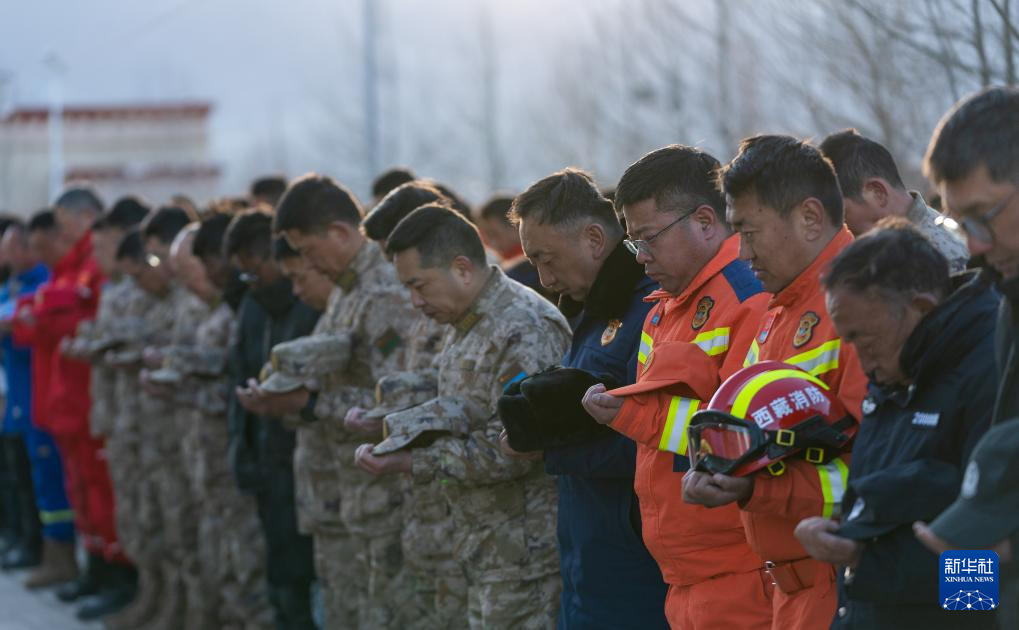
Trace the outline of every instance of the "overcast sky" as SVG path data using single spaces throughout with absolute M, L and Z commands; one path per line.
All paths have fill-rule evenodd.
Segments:
M 227 168 L 226 186 L 239 188 L 258 170 L 286 170 L 291 176 L 313 167 L 340 175 L 360 172 L 349 164 L 330 165 L 315 137 L 315 122 L 335 111 L 334 135 L 344 124 L 357 126 L 362 86 L 360 58 L 361 0 L 149 0 L 142 2 L 123 0 L 34 0 L 30 2 L 0 0 L 0 72 L 8 73 L 9 100 L 19 106 L 44 104 L 48 97 L 48 74 L 43 60 L 53 52 L 65 63 L 64 98 L 67 104 L 111 104 L 199 99 L 215 103 L 211 155 Z M 385 0 L 379 3 L 381 65 L 391 82 L 384 97 L 421 100 L 421 107 L 456 107 L 448 101 L 477 98 L 478 2 L 470 0 Z M 540 42 L 568 28 L 576 0 L 488 0 L 493 11 L 500 64 L 518 87 L 543 71 Z M 411 140 L 399 137 L 403 108 L 389 108 L 387 146 L 391 157 Z M 407 93 L 406 85 L 442 85 L 426 99 Z M 519 88 L 508 85 L 501 96 L 510 104 Z

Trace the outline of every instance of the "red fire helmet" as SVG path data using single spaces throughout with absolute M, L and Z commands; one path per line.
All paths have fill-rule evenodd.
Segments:
M 688 428 L 689 451 L 695 469 L 737 476 L 746 476 L 765 468 L 776 475 L 784 471 L 783 459 L 800 454 L 811 463 L 826 463 L 846 449 L 859 426 L 823 381 L 793 366 L 777 361 L 765 361 L 746 368 L 734 374 L 721 385 L 705 409 L 693 415 Z

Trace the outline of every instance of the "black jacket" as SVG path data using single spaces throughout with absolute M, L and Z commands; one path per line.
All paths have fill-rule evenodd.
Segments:
M 311 538 L 298 533 L 294 490 L 293 457 L 296 439 L 294 431 L 284 427 L 278 419 L 256 416 L 245 411 L 238 403 L 231 387 L 230 413 L 231 441 L 231 459 L 238 484 L 245 491 L 254 493 L 267 549 L 266 558 L 267 580 L 271 588 L 287 586 L 306 588 L 314 578 L 313 552 Z M 238 335 L 232 350 L 231 365 L 233 385 L 239 385 L 258 376 L 276 344 L 310 334 L 321 313 L 296 300 L 288 280 L 282 279 L 272 285 L 249 291 L 241 301 L 238 314 Z
M 920 322 L 905 344 L 899 359 L 904 373 L 912 378 L 910 387 L 872 385 L 863 406 L 864 416 L 853 448 L 848 487 L 842 507 L 846 523 L 854 523 L 861 511 L 886 513 L 875 520 L 892 524 L 891 530 L 865 539 L 860 561 L 854 572 L 839 572 L 840 607 L 832 628 L 959 628 L 959 613 L 939 608 L 939 558 L 918 543 L 910 527 L 915 520 L 931 520 L 956 497 L 969 454 L 988 427 L 997 389 L 997 374 L 993 360 L 994 330 L 998 296 L 989 282 L 971 275 L 958 277 L 959 288 Z M 947 475 L 916 474 L 903 491 L 901 480 L 893 480 L 904 468 L 949 470 Z M 994 620 L 990 615 L 970 615 L 965 621 L 970 628 Z M 885 473 L 889 483 L 880 483 Z
M 269 286 L 252 290 L 240 301 L 237 337 L 231 352 L 231 371 L 232 385 L 243 385 L 251 378 L 257 378 L 269 358 L 272 347 L 282 342 L 310 334 L 321 313 L 296 300 L 292 292 L 290 280 L 282 279 Z M 292 471 L 295 438 L 294 431 L 284 428 L 278 419 L 257 417 L 245 411 L 238 403 L 231 387 L 230 392 L 229 421 L 234 472 L 241 490 L 256 491 L 266 479 L 281 470 Z
M 1019 418 L 1019 334 L 1019 277 L 999 282 L 999 287 L 1004 297 L 1001 301 L 996 332 L 996 356 L 1000 377 L 1000 383 L 992 423 L 996 424 L 1014 418 Z M 1003 627 L 1015 627 L 1019 622 L 1019 562 L 1013 558 L 1013 562 L 1002 565 L 1000 577 L 1002 581 L 1000 589 L 1001 605 L 997 611 Z M 1019 549 L 1019 528 L 1010 538 L 1014 555 Z

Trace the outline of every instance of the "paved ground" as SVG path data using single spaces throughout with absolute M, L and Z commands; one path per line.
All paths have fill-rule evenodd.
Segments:
M 81 623 L 74 617 L 74 607 L 59 603 L 51 589 L 35 592 L 28 591 L 22 587 L 25 572 L 0 572 L 0 630 L 98 630 L 104 627 L 99 623 Z

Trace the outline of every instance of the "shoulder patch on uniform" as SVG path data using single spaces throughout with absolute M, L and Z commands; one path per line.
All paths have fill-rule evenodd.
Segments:
M 382 353 L 386 358 L 404 342 L 398 333 L 394 329 L 390 327 L 379 337 L 375 341 L 376 348 Z
M 800 348 L 809 342 L 812 338 L 815 327 L 820 323 L 820 318 L 814 311 L 808 311 L 801 317 L 795 334 L 793 338 L 792 344 L 794 348 Z
M 739 303 L 742 303 L 748 299 L 760 293 L 765 292 L 763 286 L 754 274 L 747 263 L 744 261 L 737 259 L 725 266 L 722 270 L 722 274 L 732 288 Z
M 692 320 L 691 325 L 694 330 L 699 330 L 705 325 L 715 304 L 715 300 L 709 296 L 704 296 L 698 303 Z

